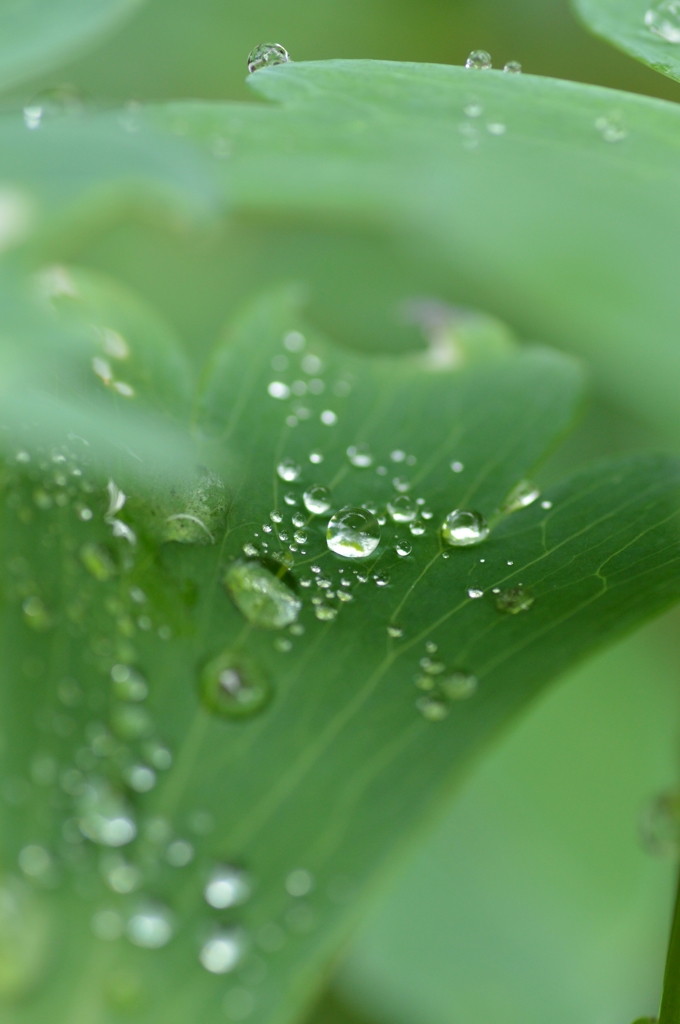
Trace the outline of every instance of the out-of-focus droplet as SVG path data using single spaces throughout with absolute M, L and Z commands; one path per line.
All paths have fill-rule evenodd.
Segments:
M 535 599 L 531 593 L 521 586 L 511 588 L 500 591 L 496 594 L 495 600 L 496 608 L 501 612 L 514 615 L 529 610 L 534 603 Z
M 465 67 L 469 69 L 484 70 L 492 69 L 492 60 L 490 54 L 483 50 L 474 50 L 469 55 L 466 61 Z
M 271 685 L 261 668 L 251 659 L 237 656 L 230 650 L 226 650 L 206 665 L 201 674 L 200 685 L 202 699 L 208 709 L 224 717 L 238 719 L 252 716 L 264 708 L 272 696 Z
M 257 626 L 267 629 L 280 629 L 289 625 L 297 619 L 303 603 L 285 582 L 258 562 L 237 560 L 227 568 L 224 577 L 224 584 L 233 601 L 248 621 Z
M 680 45 L 680 0 L 659 0 L 647 10 L 644 18 L 645 24 L 651 32 L 667 42 Z

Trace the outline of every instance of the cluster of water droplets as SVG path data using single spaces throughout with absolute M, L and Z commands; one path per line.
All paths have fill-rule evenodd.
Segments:
M 493 66 L 492 58 L 488 52 L 480 49 L 471 51 L 466 61 L 465 67 L 469 69 L 478 70 L 491 70 Z M 523 71 L 520 63 L 516 61 L 510 61 L 504 65 L 503 71 L 508 74 L 519 74 Z

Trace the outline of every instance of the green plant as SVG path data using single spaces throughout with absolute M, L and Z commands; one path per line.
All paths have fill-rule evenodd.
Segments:
M 0 120 L 1 367 L 3 449 L 1 535 L 3 790 L 0 995 L 7 1024 L 29 1022 L 295 1020 L 318 995 L 336 955 L 406 842 L 434 817 L 475 757 L 551 682 L 579 660 L 676 602 L 680 595 L 679 468 L 673 456 L 624 454 L 572 471 L 540 493 L 530 478 L 574 423 L 583 400 L 583 372 L 572 356 L 520 340 L 497 317 L 443 303 L 451 275 L 469 306 L 492 310 L 536 337 L 587 356 L 602 390 L 665 429 L 677 429 L 674 333 L 679 110 L 668 103 L 560 81 L 446 66 L 333 61 L 258 69 L 249 82 L 269 103 L 174 103 L 99 112 L 65 89 L 38 95 Z M 163 240 L 154 252 L 162 278 L 165 247 L 180 250 L 188 274 L 196 246 L 201 275 L 216 248 L 228 322 L 215 343 L 199 314 L 181 339 L 145 296 L 73 257 L 119 223 L 146 225 Z M 5 60 L 7 86 L 54 64 L 129 5 L 100 3 L 87 24 L 79 3 L 60 4 L 63 39 L 8 8 L 17 40 Z M 661 1024 L 677 1020 L 677 936 L 671 944 Z M 646 377 L 638 373 L 641 338 L 647 347 Z

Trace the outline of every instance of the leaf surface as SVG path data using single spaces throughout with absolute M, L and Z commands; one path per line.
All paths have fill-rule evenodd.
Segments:
M 580 372 L 571 360 L 541 348 L 509 349 L 460 370 L 427 352 L 398 358 L 366 358 L 343 351 L 306 328 L 295 288 L 264 296 L 242 314 L 219 346 L 199 388 L 193 423 L 200 461 L 225 482 L 225 502 L 214 478 L 201 477 L 192 493 L 138 487 L 119 514 L 138 537 L 136 545 L 112 533 L 104 490 L 92 490 L 88 523 L 76 513 L 81 494 L 57 505 L 59 488 L 49 464 L 5 469 L 3 517 L 3 721 L 13 722 L 3 753 L 13 771 L 3 812 L 2 861 L 9 876 L 21 865 L 56 939 L 20 989 L 35 986 L 35 997 L 7 1013 L 11 1024 L 51 1018 L 111 1021 L 131 1010 L 143 1022 L 212 1022 L 247 1011 L 255 1021 L 291 1021 L 314 996 L 326 969 L 404 837 L 423 825 L 482 746 L 554 677 L 594 648 L 678 598 L 680 470 L 672 459 L 646 458 L 598 465 L 565 482 L 520 512 L 499 514 L 505 499 L 569 425 L 581 396 Z M 269 568 L 303 607 L 291 629 L 269 630 L 247 621 L 223 587 L 224 576 L 245 559 Z M 209 710 L 198 695 L 207 665 L 219 656 L 242 680 L 272 685 L 271 699 L 256 715 L 224 718 Z M 379 546 L 367 560 L 342 559 L 327 549 L 324 532 L 331 510 L 366 503 L 384 518 Z M 113 849 L 84 839 L 93 792 L 137 828 L 137 838 Z M 439 525 L 456 506 L 480 511 L 494 525 L 489 540 L 476 547 L 452 548 L 442 542 Z M 207 903 L 203 893 L 219 864 L 247 871 L 251 896 L 223 909 Z M 226 934 L 245 955 L 227 976 L 205 971 L 206 944 Z M 158 949 L 138 949 L 140 920 L 154 914 L 170 924 L 175 937 Z M 301 496 L 313 483 L 330 487 L 332 507 L 325 515 L 308 516 Z M 147 677 L 149 698 L 123 699 L 121 665 Z M 500 613 L 496 602 L 520 584 L 533 602 L 517 614 Z M 414 500 L 416 531 L 384 513 L 400 497 Z M 462 700 L 445 683 L 457 672 L 477 677 Z M 133 767 L 155 771 L 157 783 L 143 793 L 133 787 Z M 178 867 L 176 841 L 193 846 L 194 859 Z M 358 467 L 346 454 L 362 444 L 372 464 Z M 63 450 L 66 463 L 91 474 L 75 452 Z M 209 515 L 209 529 L 190 528 Z M 172 752 L 172 768 L 157 749 Z
M 19 82 L 35 77 L 55 67 L 103 36 L 139 7 L 144 0 L 2 0 L 0 7 L 0 89 L 5 89 Z

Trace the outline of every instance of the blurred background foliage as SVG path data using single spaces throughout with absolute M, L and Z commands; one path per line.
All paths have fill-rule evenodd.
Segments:
M 352 1016 L 392 1024 L 458 1024 L 478 1019 L 490 1024 L 569 1024 L 619 1024 L 657 1010 L 675 870 L 673 858 L 653 857 L 641 844 L 638 823 L 645 804 L 678 782 L 680 686 L 677 613 L 673 613 L 565 679 L 483 762 L 428 841 L 395 874 L 339 971 L 334 992 L 317 1011 L 317 1020 L 335 1024 Z M 472 48 L 488 48 L 497 66 L 518 59 L 527 72 L 582 81 L 679 100 L 680 86 L 649 71 L 587 35 L 562 0 L 151 0 L 133 19 L 94 50 L 14 94 L 22 102 L 44 88 L 70 83 L 92 102 L 104 105 L 190 97 L 252 100 L 244 85 L 245 59 L 252 45 L 267 39 L 283 42 L 296 60 L 359 57 L 461 64 Z M 315 277 L 315 263 L 324 268 L 312 297 L 312 312 L 336 337 L 366 347 L 381 348 L 380 325 L 371 323 L 375 292 L 406 289 L 465 302 L 465 297 L 425 255 L 404 253 L 378 234 L 234 221 L 221 230 L 177 234 L 130 217 L 97 231 L 57 240 L 48 255 L 110 273 L 155 304 L 199 363 L 230 312 L 286 261 L 293 277 Z M 680 435 L 618 394 L 612 398 L 601 370 L 594 382 L 592 406 L 572 440 L 543 472 L 546 480 L 591 457 L 645 447 L 678 450 Z M 645 378 L 645 344 L 641 337 L 637 379 L 629 382 L 654 394 L 654 382 Z M 349 275 L 357 288 L 356 302 L 346 301 Z M 406 334 L 394 342 L 405 346 L 414 340 Z

